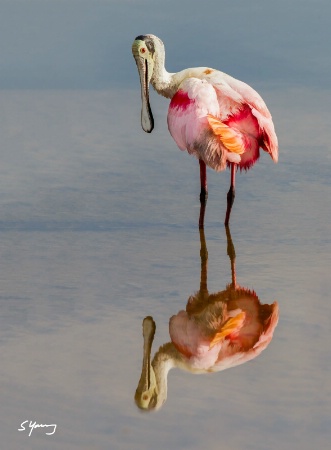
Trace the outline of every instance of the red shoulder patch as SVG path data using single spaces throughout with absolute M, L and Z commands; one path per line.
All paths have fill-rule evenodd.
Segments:
M 186 110 L 187 108 L 194 100 L 191 100 L 186 92 L 182 90 L 178 90 L 174 96 L 172 98 L 169 107 L 172 109 L 177 109 Z

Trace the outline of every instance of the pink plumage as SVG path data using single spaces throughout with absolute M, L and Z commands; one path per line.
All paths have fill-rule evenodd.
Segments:
M 259 158 L 259 147 L 267 151 L 276 163 L 278 159 L 278 150 L 277 139 L 270 113 L 259 94 L 247 85 L 234 79 L 231 80 L 231 85 L 225 82 L 231 78 L 219 72 L 214 71 L 212 76 L 208 74 L 203 79 L 193 78 L 188 78 L 184 80 L 170 102 L 168 113 L 168 125 L 170 133 L 181 150 L 186 150 L 206 163 L 206 165 L 217 171 L 225 170 L 227 163 L 235 162 L 241 169 L 249 169 Z M 217 135 L 208 120 L 208 116 L 212 116 L 221 123 L 229 127 L 233 141 L 243 149 L 241 155 L 231 150 L 226 137 Z
M 207 280 L 208 276 L 208 252 L 203 228 L 199 230 L 201 267 L 200 284 L 199 290 L 188 298 L 186 308 L 170 318 L 169 325 L 169 332 L 171 341 L 162 345 L 151 360 L 151 350 L 156 328 L 153 318 L 149 316 L 144 319 L 143 326 L 144 349 L 143 354 L 142 370 L 135 396 L 136 403 L 141 408 L 150 410 L 160 408 L 165 402 L 167 395 L 167 378 L 169 370 L 175 367 L 195 374 L 200 374 L 217 372 L 237 366 L 255 358 L 270 344 L 279 318 L 279 308 L 276 300 L 271 304 L 262 304 L 254 290 L 237 285 L 236 264 L 236 255 L 229 227 L 226 230 L 227 242 L 227 253 L 230 259 L 231 267 L 231 283 L 227 285 L 225 289 L 214 293 L 209 293 Z
M 278 161 L 278 143 L 271 115 L 261 96 L 248 85 L 220 71 L 205 67 L 191 68 L 175 73 L 168 73 L 165 68 L 165 52 L 163 42 L 156 36 L 150 34 L 138 36 L 133 43 L 132 50 L 138 69 L 141 85 L 142 110 L 141 115 L 142 128 L 150 134 L 155 126 L 149 100 L 149 83 L 163 96 L 171 99 L 168 114 L 168 128 L 179 148 L 193 155 L 199 160 L 201 189 L 200 202 L 205 205 L 208 197 L 206 166 L 218 171 L 224 170 L 227 166 L 231 166 L 231 183 L 227 198 L 227 209 L 224 225 L 228 225 L 235 194 L 235 174 L 237 168 L 246 170 L 252 167 L 259 158 L 261 148 L 270 154 L 274 162 Z M 201 216 L 198 224 L 201 229 L 204 225 Z
M 255 292 L 238 286 L 235 290 L 229 286 L 227 290 L 211 295 L 202 301 L 199 299 L 201 292 L 189 299 L 186 311 L 181 311 L 170 319 L 169 331 L 172 342 L 192 369 L 214 372 L 226 369 L 246 362 L 256 357 L 265 349 L 272 339 L 279 315 L 277 303 L 262 305 Z

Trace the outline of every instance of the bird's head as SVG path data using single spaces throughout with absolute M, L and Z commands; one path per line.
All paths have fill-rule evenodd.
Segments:
M 149 86 L 154 70 L 156 50 L 156 46 L 158 38 L 152 35 L 141 35 L 136 37 L 132 46 L 132 52 L 137 65 L 139 76 L 140 77 L 142 105 L 141 116 L 141 122 L 143 130 L 148 133 L 151 133 L 154 127 L 154 121 L 149 100 Z

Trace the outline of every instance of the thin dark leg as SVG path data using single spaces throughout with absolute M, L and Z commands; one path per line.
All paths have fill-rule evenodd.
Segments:
M 231 163 L 231 181 L 230 188 L 227 195 L 227 208 L 225 220 L 225 226 L 228 226 L 232 207 L 235 197 L 235 177 L 236 165 L 235 163 Z
M 200 209 L 199 224 L 199 228 L 200 230 L 204 228 L 204 221 L 206 205 L 208 196 L 207 179 L 206 168 L 206 164 L 200 159 L 199 158 L 200 174 L 201 191 L 200 194 Z
M 206 166 L 205 162 L 200 159 L 199 158 L 200 174 L 201 191 L 200 194 L 200 201 L 201 203 L 205 203 L 207 202 L 208 194 L 207 181 Z

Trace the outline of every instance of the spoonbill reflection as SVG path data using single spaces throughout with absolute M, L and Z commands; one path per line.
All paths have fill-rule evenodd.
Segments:
M 268 152 L 274 161 L 278 161 L 278 143 L 271 115 L 261 96 L 250 86 L 220 71 L 205 67 L 189 68 L 176 73 L 168 73 L 165 68 L 165 51 L 163 43 L 159 38 L 151 34 L 137 36 L 132 45 L 132 52 L 136 62 L 140 78 L 142 103 L 141 122 L 143 130 L 149 134 L 155 126 L 149 100 L 149 82 L 160 95 L 171 99 L 168 112 L 168 126 L 170 133 L 180 149 L 185 150 L 199 159 L 201 188 L 200 199 L 201 204 L 205 204 L 208 196 L 206 166 L 218 171 L 224 170 L 227 166 L 231 166 L 231 181 L 227 199 L 227 208 L 224 225 L 228 225 L 235 194 L 235 175 L 237 168 L 246 170 L 252 167 L 259 157 L 260 148 Z
M 279 317 L 277 301 L 272 304 L 262 304 L 254 291 L 238 285 L 236 280 L 235 253 L 229 229 L 226 227 L 228 247 L 228 253 L 231 263 L 232 280 L 225 290 L 210 294 L 207 287 L 207 267 L 208 255 L 205 238 L 204 231 L 200 228 L 201 258 L 201 268 L 200 289 L 188 299 L 186 309 L 171 317 L 169 323 L 169 330 L 171 341 L 161 346 L 151 362 L 151 350 L 156 327 L 152 317 L 146 317 L 143 322 L 143 334 L 144 342 L 142 372 L 135 395 L 136 404 L 142 409 L 151 410 L 160 408 L 167 399 L 167 377 L 169 370 L 176 367 L 195 374 L 201 374 L 221 371 L 244 363 L 258 356 L 270 343 Z

